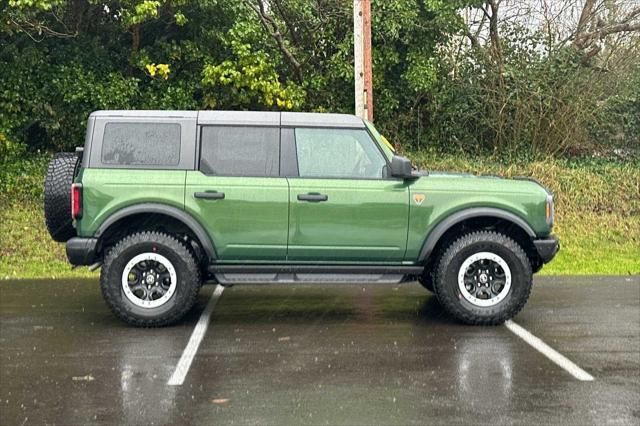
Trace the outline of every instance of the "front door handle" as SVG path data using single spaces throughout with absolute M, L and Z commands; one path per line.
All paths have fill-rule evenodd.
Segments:
M 195 198 L 210 200 L 224 199 L 225 197 L 225 193 L 221 192 L 213 191 L 208 191 L 204 192 L 195 192 L 194 195 Z
M 321 202 L 327 201 L 328 200 L 328 196 L 324 194 L 311 193 L 309 194 L 298 194 L 296 198 L 300 201 Z

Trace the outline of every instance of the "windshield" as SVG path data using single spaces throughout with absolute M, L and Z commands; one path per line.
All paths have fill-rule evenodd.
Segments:
M 379 133 L 372 123 L 366 120 L 363 120 L 376 141 L 383 151 L 385 155 L 390 161 L 395 154 L 395 150 L 390 142 L 383 136 Z

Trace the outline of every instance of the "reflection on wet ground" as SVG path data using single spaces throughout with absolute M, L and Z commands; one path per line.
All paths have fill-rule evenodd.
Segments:
M 60 423 L 65 424 L 110 423 L 136 424 L 227 423 L 308 424 L 515 423 L 639 423 L 640 388 L 640 277 L 596 278 L 538 278 L 530 303 L 515 320 L 593 375 L 595 382 L 579 382 L 503 327 L 468 327 L 453 322 L 442 310 L 435 299 L 418 285 L 249 286 L 226 289 L 216 307 L 211 323 L 183 386 L 165 386 L 214 287 L 205 287 L 192 314 L 181 325 L 163 329 L 133 329 L 116 320 L 102 302 L 96 281 L 0 282 L 0 424 Z

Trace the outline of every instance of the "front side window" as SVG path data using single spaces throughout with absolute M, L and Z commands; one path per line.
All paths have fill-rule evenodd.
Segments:
M 386 163 L 382 155 L 365 129 L 337 129 L 315 128 L 297 128 L 295 134 L 299 173 L 299 177 L 353 178 L 382 178 Z
M 108 164 L 130 166 L 175 166 L 179 164 L 180 158 L 181 139 L 180 138 L 181 128 L 180 124 L 174 123 L 106 123 L 104 130 L 101 158 L 103 164 Z
M 210 126 L 202 127 L 200 170 L 207 175 L 234 176 L 279 176 L 279 128 L 269 127 Z

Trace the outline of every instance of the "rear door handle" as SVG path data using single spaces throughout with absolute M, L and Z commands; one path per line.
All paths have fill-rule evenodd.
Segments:
M 323 202 L 328 200 L 328 196 L 324 194 L 298 194 L 297 197 L 298 200 L 301 201 L 320 202 Z
M 195 198 L 211 200 L 224 199 L 225 197 L 225 193 L 221 192 L 213 191 L 208 191 L 204 192 L 195 192 L 194 195 Z

